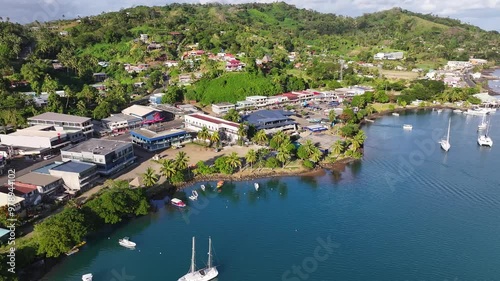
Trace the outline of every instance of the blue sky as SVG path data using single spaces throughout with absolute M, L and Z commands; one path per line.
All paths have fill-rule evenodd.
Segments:
M 487 30 L 500 30 L 500 0 L 311 0 L 307 1 L 301 0 L 287 0 L 286 2 L 295 6 L 325 12 L 351 16 L 358 16 L 364 13 L 374 12 L 395 7 L 400 7 L 415 12 L 430 13 L 446 17 L 455 18 L 480 27 Z M 67 18 L 73 18 L 79 16 L 94 15 L 103 12 L 116 11 L 122 8 L 127 8 L 136 5 L 159 6 L 178 1 L 162 0 L 85 0 L 81 1 L 75 0 L 0 0 L 0 15 L 4 18 L 9 17 L 11 21 L 26 23 L 37 20 L 43 21 L 61 18 L 63 14 Z M 221 0 L 217 1 L 205 0 L 192 1 L 186 0 L 180 2 L 201 3 L 216 2 L 234 4 L 248 2 L 243 0 Z M 256 0 L 252 2 L 274 2 L 263 0 Z

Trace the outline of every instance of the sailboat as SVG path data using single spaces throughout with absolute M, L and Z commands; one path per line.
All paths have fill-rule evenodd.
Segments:
M 492 147 L 493 143 L 492 139 L 488 136 L 489 130 L 489 126 L 488 124 L 486 132 L 483 134 L 482 134 L 479 136 L 477 141 L 480 146 L 487 146 Z
M 212 254 L 211 239 L 209 236 L 209 245 L 208 260 L 207 267 L 199 270 L 196 269 L 195 260 L 195 236 L 192 239 L 192 254 L 190 271 L 185 275 L 178 279 L 178 281 L 208 281 L 213 279 L 218 276 L 218 272 L 216 268 L 212 264 Z
M 449 122 L 447 137 L 446 139 L 442 139 L 440 142 L 441 146 L 441 148 L 447 152 L 449 150 L 451 146 L 449 142 L 450 135 L 451 119 L 450 117 Z
M 485 116 L 484 114 L 481 122 L 478 126 L 478 130 L 482 130 L 486 129 L 488 124 L 485 120 Z

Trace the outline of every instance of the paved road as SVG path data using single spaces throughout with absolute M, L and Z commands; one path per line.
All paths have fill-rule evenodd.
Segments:
M 470 73 L 471 72 L 467 71 L 462 75 L 464 81 L 466 82 L 468 86 L 472 88 L 476 86 L 476 85 L 472 80 L 470 77 Z

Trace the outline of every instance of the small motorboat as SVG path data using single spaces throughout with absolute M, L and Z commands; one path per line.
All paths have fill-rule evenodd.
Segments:
M 219 188 L 220 188 L 224 185 L 224 181 L 220 181 L 218 182 L 216 187 Z
M 443 109 L 439 109 L 438 108 L 437 113 L 442 113 Z
M 206 188 L 205 185 L 201 185 L 201 190 L 204 191 L 205 191 Z
M 92 281 L 93 275 L 90 273 L 82 275 L 82 281 Z
M 197 200 L 198 196 L 198 194 L 196 190 L 194 190 L 193 189 L 192 194 L 193 195 L 189 196 L 189 199 L 193 201 Z
M 399 116 L 399 113 L 395 112 L 391 114 L 394 116 Z
M 134 248 L 136 245 L 137 244 L 129 240 L 129 237 L 125 237 L 121 239 L 119 239 L 119 244 L 124 247 L 130 248 Z
M 78 252 L 79 252 L 79 248 L 87 243 L 85 242 L 87 241 L 84 241 L 75 246 L 69 251 L 65 254 L 68 256 L 69 256 Z
M 452 111 L 455 113 L 463 113 L 463 111 L 459 109 L 456 109 Z
M 176 206 L 177 207 L 186 207 L 186 204 L 181 200 L 177 198 L 173 198 L 171 201 L 172 205 Z
M 259 187 L 260 187 L 258 183 L 254 183 L 255 190 L 258 191 Z
M 404 124 L 403 127 L 404 130 L 412 130 L 412 125 L 408 124 Z

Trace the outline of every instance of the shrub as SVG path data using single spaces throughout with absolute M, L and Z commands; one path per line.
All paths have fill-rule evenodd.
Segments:
M 315 163 L 309 160 L 304 160 L 302 163 L 302 165 L 306 168 L 310 169 L 314 168 L 315 164 Z
M 269 157 L 266 161 L 266 165 L 264 165 L 268 168 L 276 168 L 280 166 L 280 164 L 278 160 L 274 157 Z

